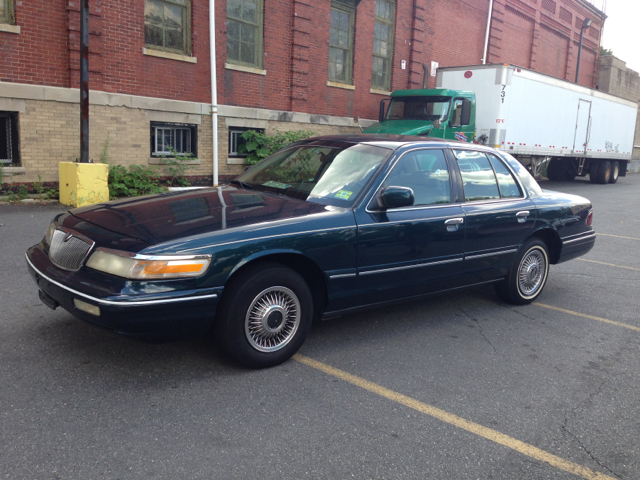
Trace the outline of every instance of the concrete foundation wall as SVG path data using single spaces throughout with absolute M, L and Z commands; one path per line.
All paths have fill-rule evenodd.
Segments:
M 198 160 L 191 161 L 187 176 L 213 176 L 213 150 L 212 119 L 208 104 L 123 95 L 112 95 L 91 91 L 89 158 L 98 163 L 105 152 L 108 164 L 153 166 L 160 176 L 169 176 L 168 168 L 162 164 L 162 159 L 151 157 L 151 122 L 185 123 L 197 126 Z M 71 89 L 12 84 L 0 85 L 0 110 L 18 113 L 20 166 L 4 167 L 4 183 L 58 182 L 59 162 L 73 162 L 79 157 L 80 139 L 80 112 L 77 90 Z M 360 132 L 354 120 L 342 117 L 316 116 L 300 113 L 236 107 L 221 105 L 218 124 L 219 160 L 219 176 L 221 180 L 228 179 L 241 173 L 245 167 L 244 158 L 228 158 L 229 126 L 241 126 L 264 129 L 267 133 L 287 131 L 310 130 L 320 135 Z M 370 125 L 373 121 L 362 120 L 363 127 Z

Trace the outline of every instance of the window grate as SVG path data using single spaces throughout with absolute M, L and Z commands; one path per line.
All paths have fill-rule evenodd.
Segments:
M 542 0 L 542 2 L 541 6 L 546 10 L 554 14 L 556 13 L 556 4 L 557 3 L 552 0 Z
M 190 54 L 190 0 L 145 0 L 145 43 L 147 47 L 186 55 Z
M 560 7 L 560 11 L 559 15 L 562 20 L 570 24 L 572 23 L 573 17 L 572 13 L 566 9 L 562 7 Z
M 264 133 L 264 129 L 259 129 L 244 127 L 233 127 L 229 129 L 229 140 L 228 157 L 245 157 L 248 155 L 245 153 L 239 153 L 238 149 L 240 145 L 246 144 L 246 140 L 241 136 L 245 131 L 252 130 L 260 133 Z
M 151 156 L 163 156 L 186 155 L 190 154 L 197 155 L 196 147 L 197 143 L 197 131 L 195 125 L 181 124 L 173 124 L 156 122 L 152 122 L 151 127 Z
M 18 136 L 18 114 L 14 112 L 0 112 L 0 166 L 19 166 Z

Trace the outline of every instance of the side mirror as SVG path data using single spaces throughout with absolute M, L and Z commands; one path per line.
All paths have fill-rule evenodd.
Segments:
M 463 125 L 469 125 L 471 120 L 472 101 L 468 99 L 464 99 L 463 102 L 462 108 L 461 123 Z
M 406 187 L 393 186 L 385 188 L 381 193 L 379 203 L 381 208 L 388 209 L 405 207 L 413 205 L 415 200 L 413 189 Z
M 379 112 L 379 121 L 381 124 L 384 120 L 386 107 L 385 106 L 385 102 L 389 100 L 386 99 L 384 99 L 380 101 Z

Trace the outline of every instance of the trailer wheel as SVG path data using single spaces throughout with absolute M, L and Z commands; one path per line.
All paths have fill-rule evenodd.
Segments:
M 611 176 L 612 167 L 610 161 L 600 161 L 592 165 L 590 171 L 590 179 L 592 183 L 605 184 L 609 183 Z
M 613 184 L 617 182 L 619 174 L 619 164 L 617 161 L 613 161 L 612 163 L 611 161 L 611 174 L 609 179 L 609 183 Z
M 562 181 L 564 176 L 564 167 L 559 160 L 551 160 L 547 167 L 547 178 L 551 181 Z

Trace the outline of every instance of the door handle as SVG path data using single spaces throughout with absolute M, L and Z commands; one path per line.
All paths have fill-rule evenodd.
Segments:
M 516 214 L 517 219 L 519 223 L 525 223 L 527 219 L 527 218 L 530 214 L 530 212 L 528 211 L 521 211 Z
M 444 222 L 447 228 L 447 231 L 453 232 L 458 230 L 460 224 L 464 223 L 464 218 L 458 217 L 460 218 L 455 218 L 449 219 Z

